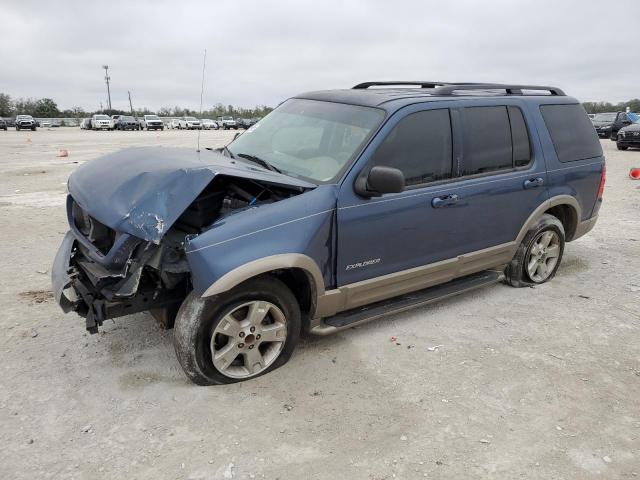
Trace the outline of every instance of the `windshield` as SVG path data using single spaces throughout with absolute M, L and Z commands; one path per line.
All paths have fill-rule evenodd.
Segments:
M 185 120 L 188 121 L 196 121 L 198 120 L 194 117 L 185 117 Z
M 145 115 L 145 118 L 151 120 L 159 120 L 159 117 L 156 115 Z
M 110 118 L 106 115 L 96 115 L 95 118 L 97 120 L 110 120 Z
M 33 118 L 29 115 L 19 115 L 15 118 L 20 119 L 30 119 Z
M 233 120 L 233 117 L 229 116 L 225 116 L 223 117 L 219 117 L 223 120 Z
M 121 116 L 120 119 L 126 121 L 132 121 L 134 120 L 133 117 L 129 116 Z
M 593 117 L 593 121 L 598 121 L 603 122 L 608 121 L 613 122 L 615 119 L 617 114 L 615 113 L 599 113 L 601 114 L 596 114 L 594 118 Z
M 286 174 L 309 180 L 315 183 L 328 183 L 334 181 L 347 167 L 350 161 L 384 118 L 384 112 L 378 109 L 337 103 L 298 99 L 291 99 L 281 105 L 258 123 L 251 127 L 229 145 L 229 149 L 235 156 L 249 155 L 265 160 Z

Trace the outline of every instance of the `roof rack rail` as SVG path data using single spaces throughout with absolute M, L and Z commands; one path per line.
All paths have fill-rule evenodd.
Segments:
M 422 88 L 434 88 L 442 86 L 455 85 L 474 85 L 473 83 L 463 82 L 451 82 L 429 81 L 372 81 L 370 82 L 366 82 L 355 85 L 352 89 L 366 89 L 370 87 L 377 86 L 419 86 Z
M 564 91 L 557 87 L 528 85 L 463 82 L 416 81 L 373 81 L 361 83 L 356 85 L 351 89 L 367 89 L 374 86 L 418 86 L 421 88 L 425 88 L 433 89 L 432 95 L 451 95 L 458 91 L 483 90 L 505 90 L 507 95 L 523 95 L 523 90 L 546 91 L 555 96 L 565 96 Z
M 457 91 L 482 90 L 505 90 L 507 95 L 523 95 L 523 90 L 547 91 L 554 96 L 565 96 L 566 94 L 560 88 L 547 86 L 524 85 L 510 84 L 449 84 L 436 87 L 432 93 L 435 95 L 451 95 Z

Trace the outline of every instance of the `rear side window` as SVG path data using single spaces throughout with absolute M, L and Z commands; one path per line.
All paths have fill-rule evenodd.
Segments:
M 452 178 L 452 139 L 449 109 L 439 109 L 413 113 L 402 119 L 393 129 L 374 153 L 371 164 L 398 168 L 404 173 L 406 186 L 415 185 Z
M 564 162 L 574 161 L 597 157 L 603 155 L 601 146 L 592 124 L 583 107 L 579 103 L 569 105 L 542 105 L 540 108 L 544 121 L 549 132 L 559 161 Z
M 510 121 L 513 152 L 513 161 L 514 167 L 520 167 L 528 165 L 531 157 L 530 150 L 530 145 L 528 133 L 522 111 L 517 107 L 508 106 L 508 112 Z
M 463 109 L 464 141 L 463 151 L 464 155 L 463 169 L 461 173 L 463 176 L 479 174 L 499 170 L 512 168 L 513 160 L 511 131 L 508 112 L 505 106 L 497 107 L 469 107 Z

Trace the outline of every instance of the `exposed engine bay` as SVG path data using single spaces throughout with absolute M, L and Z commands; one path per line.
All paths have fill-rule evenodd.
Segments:
M 144 240 L 131 234 L 117 231 L 103 224 L 88 213 L 69 195 L 67 207 L 69 223 L 71 228 L 55 260 L 68 275 L 68 280 L 58 281 L 64 293 L 60 302 L 65 311 L 75 310 L 86 319 L 87 330 L 94 334 L 104 320 L 142 311 L 149 310 L 165 327 L 170 328 L 179 306 L 191 288 L 190 268 L 184 252 L 185 240 L 191 236 L 196 236 L 208 230 L 218 220 L 245 210 L 286 199 L 304 192 L 305 187 L 275 185 L 261 180 L 217 175 L 186 208 L 158 242 Z

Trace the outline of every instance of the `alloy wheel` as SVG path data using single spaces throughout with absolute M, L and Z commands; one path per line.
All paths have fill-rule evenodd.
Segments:
M 221 374 L 232 378 L 246 378 L 254 376 L 266 369 L 278 358 L 284 347 L 287 336 L 287 324 L 285 315 L 280 308 L 270 302 L 257 300 L 245 303 L 236 307 L 225 315 L 218 323 L 212 334 L 210 344 L 211 355 L 214 366 Z
M 554 271 L 560 256 L 560 237 L 555 231 L 547 230 L 536 236 L 529 251 L 529 254 L 526 260 L 527 270 L 528 275 L 531 280 L 537 283 L 541 283 L 548 279 Z

